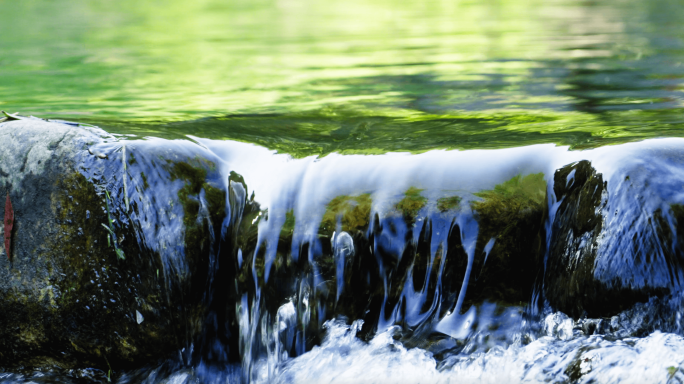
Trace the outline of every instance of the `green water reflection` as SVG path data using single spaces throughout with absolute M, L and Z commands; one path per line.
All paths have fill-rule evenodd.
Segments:
M 299 156 L 332 152 L 377 153 L 393 150 L 423 151 L 435 148 L 493 148 L 552 142 L 580 148 L 665 136 L 683 136 L 684 8 L 678 1 L 570 1 L 564 0 L 416 1 L 354 0 L 321 2 L 312 0 L 236 1 L 217 0 L 25 1 L 0 0 L 0 109 L 51 118 L 60 118 L 98 124 L 114 132 L 175 138 L 187 135 L 254 142 Z

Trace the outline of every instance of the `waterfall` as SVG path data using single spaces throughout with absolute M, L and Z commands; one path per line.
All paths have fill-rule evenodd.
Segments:
M 498 360 L 505 366 L 520 363 L 543 350 L 562 354 L 558 359 L 539 362 L 533 370 L 519 372 L 519 378 L 529 377 L 546 365 L 571 378 L 598 372 L 576 362 L 578 348 L 612 348 L 604 335 L 642 336 L 657 330 L 679 332 L 680 273 L 677 221 L 684 183 L 677 157 L 684 143 L 673 139 L 579 152 L 549 145 L 493 151 L 436 151 L 419 154 L 388 154 L 375 156 L 335 155 L 296 159 L 249 144 L 194 139 L 203 151 L 209 151 L 226 190 L 226 219 L 221 234 L 225 246 L 215 253 L 217 265 L 235 275 L 215 274 L 215 278 L 232 281 L 213 287 L 230 291 L 208 295 L 223 298 L 215 310 L 226 311 L 224 323 L 213 326 L 231 328 L 222 345 L 206 338 L 201 341 L 227 351 L 237 345 L 242 382 L 303 382 L 328 377 L 326 366 L 337 374 L 334 379 L 343 383 L 346 370 L 361 370 L 363 356 L 374 355 L 384 364 L 424 365 L 425 372 L 405 373 L 416 380 L 448 381 L 450 372 L 466 378 L 475 366 L 488 366 L 477 377 L 507 378 L 507 372 L 491 367 Z M 637 342 L 652 349 L 663 336 L 656 332 Z M 684 343 L 679 336 L 667 334 L 671 345 L 678 352 Z M 198 355 L 195 361 L 211 361 L 211 355 Z M 676 319 L 655 312 L 677 313 Z M 637 346 L 627 343 L 626 355 Z M 393 368 L 389 377 L 400 378 Z
M 110 136 L 75 154 L 78 170 L 105 201 L 109 224 L 104 225 L 126 261 L 156 271 L 154 294 L 136 293 L 135 320 L 139 327 L 156 327 L 164 321 L 177 323 L 178 351 L 168 351 L 165 362 L 118 373 L 120 382 L 302 382 L 323 381 L 340 382 L 369 373 L 358 382 L 376 382 L 381 375 L 389 381 L 448 382 L 456 376 L 462 382 L 540 380 L 561 377 L 572 381 L 605 380 L 617 374 L 611 367 L 632 362 L 643 367 L 634 377 L 647 377 L 649 360 L 666 381 L 683 377 L 676 356 L 682 356 L 681 317 L 684 232 L 680 227 L 684 203 L 684 140 L 662 139 L 582 151 L 549 145 L 494 150 L 440 151 L 294 158 L 252 144 L 194 138 L 190 140 L 121 140 Z

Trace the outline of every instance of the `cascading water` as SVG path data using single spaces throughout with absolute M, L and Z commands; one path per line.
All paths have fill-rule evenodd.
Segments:
M 680 171 L 681 140 L 663 140 L 576 152 L 548 145 L 492 151 L 434 151 L 416 155 L 396 154 L 293 159 L 253 145 L 194 139 L 216 164 L 217 178 L 227 190 L 226 220 L 222 223 L 220 249 L 213 250 L 216 271 L 206 294 L 215 314 L 204 335 L 224 335 L 202 338 L 191 363 L 170 373 L 167 381 L 318 382 L 591 382 L 655 380 L 681 382 L 684 339 L 680 335 L 680 257 L 677 204 L 683 201 L 684 174 Z M 147 380 L 159 380 L 157 370 Z
M 684 339 L 681 335 L 682 232 L 680 223 L 684 201 L 684 140 L 667 139 L 580 151 L 549 145 L 497 150 L 433 151 L 420 154 L 342 155 L 296 159 L 251 144 L 190 138 L 195 142 L 159 140 L 129 141 L 112 140 L 93 146 L 90 151 L 109 154 L 108 161 L 84 154 L 82 174 L 112 195 L 112 210 L 120 226 L 133 225 L 139 242 L 162 256 L 162 280 L 174 292 L 204 306 L 205 319 L 199 336 L 175 335 L 186 342 L 176 357 L 156 366 L 123 373 L 118 380 L 123 383 L 249 382 L 256 383 L 365 382 L 617 382 L 684 382 Z M 7 381 L 39 380 L 12 373 L 1 377 Z M 174 286 L 183 278 L 193 282 L 190 292 Z M 123 174 L 117 156 L 128 156 Z M 199 309 L 177 308 L 185 314 Z

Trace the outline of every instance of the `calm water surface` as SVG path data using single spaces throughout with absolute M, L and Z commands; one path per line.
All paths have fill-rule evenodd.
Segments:
M 679 2 L 667 0 L 641 1 L 359 1 L 318 2 L 310 0 L 248 1 L 201 0 L 197 1 L 18 1 L 0 0 L 0 107 L 7 111 L 97 124 L 117 133 L 173 138 L 188 135 L 253 142 L 298 156 L 329 153 L 377 153 L 400 150 L 421 151 L 437 148 L 497 148 L 549 142 L 583 148 L 664 136 L 682 136 L 682 79 L 684 72 L 684 9 Z

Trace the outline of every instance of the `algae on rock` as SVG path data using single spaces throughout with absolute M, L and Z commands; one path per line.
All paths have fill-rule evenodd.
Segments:
M 542 173 L 525 175 L 518 175 L 488 191 L 483 191 L 475 194 L 482 201 L 473 201 L 471 205 L 478 218 L 479 232 L 476 246 L 477 262 L 473 270 L 478 272 L 469 294 L 471 300 L 479 301 L 486 300 L 516 305 L 526 304 L 530 300 L 534 280 L 541 271 L 542 261 L 546 248 L 546 240 L 544 224 L 547 217 L 547 183 Z
M 96 151 L 107 153 L 113 145 L 105 143 L 112 138 L 100 130 L 28 118 L 0 124 L 0 136 L 4 144 L 0 149 L 0 195 L 11 194 L 16 213 L 13 262 L 0 261 L 0 341 L 0 356 L 4 368 L 56 366 L 67 369 L 85 367 L 117 370 L 136 367 L 165 358 L 186 346 L 199 332 L 206 313 L 205 302 L 196 299 L 205 286 L 207 265 L 202 256 L 195 256 L 186 248 L 193 280 L 166 273 L 163 249 L 156 250 L 143 233 L 140 220 L 144 205 L 136 188 L 128 212 L 121 190 L 122 162 L 109 156 L 102 158 L 89 154 L 91 146 L 102 145 Z M 195 177 L 187 190 L 187 202 L 197 197 L 194 183 L 200 183 L 210 220 L 220 228 L 224 215 L 225 195 L 208 181 Z M 197 244 L 205 244 L 209 234 L 200 231 L 193 241 Z M 128 171 L 136 175 L 142 159 L 138 158 L 135 164 L 138 168 L 128 167 Z M 146 320 L 138 324 L 137 312 Z M 115 243 L 108 247 L 108 238 Z M 144 178 L 145 188 L 151 188 Z M 162 172 L 154 177 L 164 177 Z M 148 161 L 146 166 L 155 167 Z

